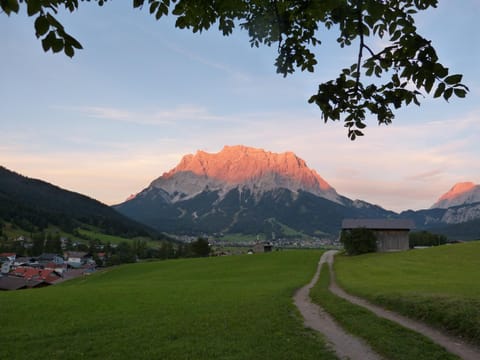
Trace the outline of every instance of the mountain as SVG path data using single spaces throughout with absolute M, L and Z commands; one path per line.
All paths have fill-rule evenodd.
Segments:
M 23 229 L 32 231 L 45 228 L 50 225 L 58 226 L 68 233 L 80 224 L 89 224 L 100 228 L 111 234 L 129 237 L 139 235 L 157 235 L 157 232 L 124 216 L 108 206 L 86 196 L 62 189 L 49 183 L 39 180 L 26 177 L 0 166 L 0 219 L 14 223 Z
M 341 222 L 346 217 L 390 217 L 396 214 L 377 206 L 359 200 L 353 201 L 340 195 L 316 172 L 308 167 L 304 161 L 291 152 L 278 154 L 259 149 L 238 145 L 240 146 L 226 146 L 218 153 L 213 154 L 202 151 L 184 156 L 176 167 L 153 181 L 149 186 L 134 197 L 114 207 L 120 212 L 138 221 L 160 230 L 168 232 L 189 234 L 212 233 L 275 234 L 282 236 L 304 234 L 331 237 L 337 237 Z
M 443 194 L 431 208 L 444 208 L 444 209 L 456 206 L 472 204 L 480 201 L 480 185 L 477 185 L 471 182 L 462 182 L 454 185 L 447 193 Z
M 414 220 L 418 229 L 423 229 L 448 236 L 449 239 L 457 239 L 464 240 L 480 238 L 480 186 L 470 182 L 462 182 L 454 185 L 449 191 L 444 194 L 428 209 L 413 211 L 411 210 L 402 212 L 399 216 L 403 218 L 410 218 Z
M 220 196 L 224 196 L 231 190 L 240 186 L 246 190 L 250 190 L 255 196 L 279 188 L 287 189 L 295 193 L 299 190 L 305 191 L 341 204 L 341 198 L 330 185 L 313 170 L 309 169 L 304 161 L 291 152 L 278 154 L 240 145 L 241 146 L 225 146 L 218 154 L 211 154 L 200 150 L 194 155 L 190 154 L 183 157 L 179 164 L 173 169 L 151 183 L 150 187 L 163 190 L 170 194 L 170 201 L 174 202 L 191 198 L 206 190 L 220 192 Z

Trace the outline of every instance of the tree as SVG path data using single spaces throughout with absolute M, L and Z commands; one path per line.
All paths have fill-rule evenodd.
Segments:
M 32 238 L 33 244 L 31 250 L 31 255 L 36 256 L 40 255 L 44 252 L 45 240 L 45 233 L 43 232 L 38 232 L 33 234 Z
M 136 255 L 134 250 L 127 242 L 123 241 L 118 244 L 114 254 L 118 255 L 118 256 L 120 263 L 131 263 L 136 261 Z
M 362 135 L 368 113 L 374 116 L 379 124 L 390 124 L 394 118 L 394 110 L 411 104 L 420 105 L 419 97 L 433 92 L 433 98 L 443 97 L 447 102 L 453 95 L 464 98 L 469 89 L 462 82 L 462 75 L 450 73 L 449 69 L 442 65 L 431 42 L 418 33 L 413 16 L 418 12 L 437 7 L 438 0 L 232 0 L 202 1 L 192 0 L 133 0 L 133 8 L 145 8 L 158 20 L 167 15 L 176 16 L 175 27 L 200 32 L 210 29 L 214 24 L 226 36 L 230 35 L 236 27 L 247 31 L 252 47 L 277 45 L 278 55 L 275 61 L 277 72 L 285 76 L 297 70 L 314 72 L 317 62 L 314 49 L 322 43 L 318 35 L 320 29 L 337 30 L 339 47 L 357 46 L 359 53 L 351 66 L 342 70 L 337 78 L 320 84 L 317 93 L 310 97 L 309 102 L 319 106 L 324 121 L 344 121 L 350 140 Z M 8 15 L 19 12 L 20 5 L 26 6 L 28 15 L 35 17 L 34 25 L 36 37 L 41 40 L 44 51 L 63 52 L 71 58 L 82 46 L 76 39 L 67 33 L 63 26 L 54 16 L 62 6 L 72 13 L 80 7 L 78 0 L 0 0 L 0 8 Z M 108 0 L 80 0 L 82 2 L 95 2 L 102 7 Z M 376 37 L 385 46 L 376 48 L 372 45 Z M 364 82 L 365 77 L 375 79 Z
M 61 254 L 62 252 L 60 234 L 57 232 L 53 234 L 47 233 L 44 249 L 44 252 L 50 253 Z
M 341 236 L 340 240 L 344 246 L 346 252 L 350 255 L 358 255 L 362 254 L 376 251 L 376 239 L 375 235 L 372 230 L 364 228 L 357 228 L 349 230 L 343 230 Z
M 443 235 L 431 233 L 432 232 L 424 231 L 413 232 L 409 233 L 409 242 L 410 248 L 414 248 L 416 246 L 435 246 L 442 245 L 447 243 L 447 237 Z
M 190 247 L 192 255 L 196 257 L 205 257 L 209 256 L 211 250 L 207 239 L 199 238 L 197 240 L 191 243 L 189 247 Z

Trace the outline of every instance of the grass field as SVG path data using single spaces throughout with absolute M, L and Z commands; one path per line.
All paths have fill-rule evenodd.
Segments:
M 111 235 L 105 234 L 95 229 L 88 230 L 83 228 L 79 228 L 78 231 L 81 234 L 91 239 L 98 240 L 105 244 L 107 243 L 114 244 L 118 244 L 122 242 L 127 242 L 129 243 L 137 239 L 147 241 L 147 245 L 152 248 L 157 248 L 161 245 L 160 241 L 151 240 L 150 238 L 139 237 L 133 238 L 125 238 L 118 236 Z
M 322 268 L 319 280 L 310 293 L 312 300 L 323 307 L 326 311 L 330 313 L 345 330 L 365 340 L 377 353 L 390 360 L 407 360 L 414 359 L 418 360 L 443 359 L 457 359 L 459 358 L 449 353 L 441 347 L 437 345 L 427 338 L 415 332 L 394 323 L 386 319 L 380 318 L 368 310 L 353 304 L 331 293 L 328 289 L 330 276 L 328 267 L 325 263 Z
M 127 265 L 107 270 L 88 277 L 45 288 L 12 292 L 0 292 L 0 322 L 2 326 L 0 359 L 263 359 L 334 359 L 317 334 L 305 329 L 292 301 L 292 295 L 295 289 L 308 282 L 314 271 L 320 255 L 319 251 L 284 251 L 266 254 L 194 259 L 187 259 Z
M 372 254 L 353 257 L 337 256 L 335 262 L 336 279 L 342 287 L 349 292 L 363 297 L 404 314 L 427 322 L 468 339 L 472 342 L 480 345 L 480 241 L 462 244 L 448 245 L 425 249 L 394 253 Z

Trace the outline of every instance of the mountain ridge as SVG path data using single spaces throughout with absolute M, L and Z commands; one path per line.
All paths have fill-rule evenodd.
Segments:
M 114 210 L 109 206 L 85 195 L 70 191 L 42 180 L 26 177 L 0 165 L 0 219 L 15 223 L 20 227 L 38 228 L 42 229 L 55 224 L 67 232 L 71 231 L 80 224 L 87 224 L 104 228 L 116 235 L 140 235 L 157 234 L 157 231 L 147 228 L 144 224 L 138 223 Z
M 343 217 L 393 217 L 395 213 L 360 200 L 351 200 L 337 193 L 335 189 L 316 172 L 308 167 L 305 161 L 291 152 L 276 153 L 241 145 L 226 146 L 218 153 L 209 153 L 201 151 L 183 156 L 177 166 L 151 182 L 149 186 L 139 193 L 133 198 L 114 207 L 124 214 L 138 221 L 167 232 L 196 233 L 274 233 L 284 236 L 286 227 L 300 234 L 319 235 L 336 239 Z
M 472 182 L 459 182 L 454 185 L 451 189 L 440 197 L 430 208 L 448 208 L 461 205 L 466 205 L 478 202 L 480 202 L 480 185 L 477 185 Z
M 300 190 L 307 191 L 336 202 L 341 203 L 341 199 L 333 187 L 326 182 L 317 172 L 308 168 L 307 163 L 292 152 L 276 153 L 240 145 L 226 146 L 218 153 L 210 153 L 200 150 L 193 154 L 184 155 L 178 165 L 152 182 L 149 187 L 159 188 L 170 194 L 172 202 L 190 198 L 205 190 L 220 190 L 222 196 L 232 189 L 238 187 L 247 188 L 255 194 L 263 193 L 280 187 L 289 189 L 293 192 Z

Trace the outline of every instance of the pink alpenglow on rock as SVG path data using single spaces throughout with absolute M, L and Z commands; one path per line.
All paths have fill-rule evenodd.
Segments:
M 275 153 L 256 148 L 240 145 L 235 146 L 225 146 L 219 153 L 208 153 L 204 151 L 198 151 L 194 154 L 185 155 L 176 167 L 152 182 L 151 186 L 162 189 L 171 195 L 175 192 L 183 193 L 182 198 L 193 196 L 207 189 L 225 192 L 235 187 L 247 189 L 256 194 L 279 188 L 285 188 L 294 192 L 303 191 L 309 192 L 336 202 L 341 203 L 341 199 L 334 189 L 315 171 L 309 168 L 303 159 L 296 156 L 293 152 Z
M 447 193 L 443 194 L 431 208 L 448 208 L 454 206 L 474 203 L 476 202 L 480 202 L 480 185 L 477 185 L 472 182 L 462 182 L 454 185 Z

